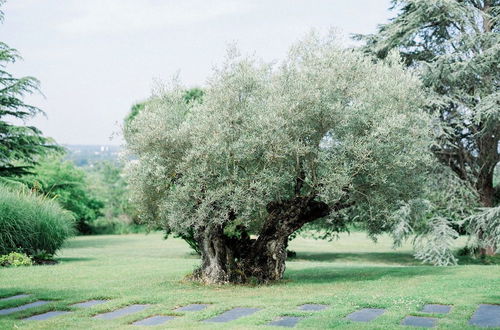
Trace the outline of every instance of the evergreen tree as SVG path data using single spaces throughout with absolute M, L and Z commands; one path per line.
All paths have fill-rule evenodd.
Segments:
M 494 171 L 500 159 L 498 150 L 500 134 L 500 94 L 499 90 L 500 74 L 500 45 L 499 24 L 500 2 L 496 0 L 392 0 L 392 10 L 399 10 L 396 17 L 387 24 L 380 26 L 377 34 L 355 37 L 366 41 L 364 50 L 380 58 L 385 58 L 393 48 L 398 50 L 408 66 L 418 68 L 425 87 L 432 91 L 436 97 L 429 99 L 427 107 L 436 117 L 438 124 L 436 143 L 433 149 L 434 153 L 441 162 L 452 169 L 462 181 L 476 191 L 480 202 L 485 207 L 492 207 L 499 203 L 495 200 Z M 490 247 L 484 252 L 493 253 L 495 248 Z M 477 234 L 480 238 L 485 235 L 481 230 Z
M 24 121 L 34 116 L 34 115 L 44 113 L 39 109 L 25 103 L 22 99 L 25 95 L 38 91 L 39 81 L 32 77 L 27 77 L 17 78 L 5 70 L 7 65 L 21 58 L 15 49 L 9 47 L 6 43 L 0 42 L 0 176 L 9 176 L 25 174 L 29 170 L 30 166 L 36 163 L 36 156 L 45 154 L 48 150 L 57 148 L 50 139 L 43 137 L 41 131 L 35 127 L 13 123 L 16 121 Z M 3 12 L 0 10 L 0 21 L 3 21 Z M 1 6 L 5 1 L 0 1 Z

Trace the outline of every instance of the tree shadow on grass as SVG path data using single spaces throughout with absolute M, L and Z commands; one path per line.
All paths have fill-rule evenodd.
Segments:
M 484 258 L 476 257 L 470 255 L 462 256 L 458 256 L 459 262 L 458 260 L 459 265 L 500 265 L 500 254 L 499 254 L 492 256 L 488 256 Z
M 62 263 L 71 262 L 82 262 L 95 260 L 97 258 L 85 257 L 57 257 L 55 258 L 58 262 Z
M 82 248 L 103 248 L 112 245 L 118 245 L 123 244 L 123 241 L 118 240 L 108 239 L 97 238 L 95 239 L 69 240 L 64 243 L 63 248 L 67 249 Z
M 289 260 L 292 261 L 301 261 L 305 260 L 309 261 L 330 262 L 341 262 L 368 263 L 396 264 L 403 265 L 420 265 L 419 261 L 415 259 L 411 253 L 391 252 L 372 252 L 350 253 L 309 253 L 297 252 L 297 257 Z
M 417 276 L 438 275 L 443 275 L 449 273 L 451 269 L 442 267 L 424 266 L 418 267 L 319 267 L 296 270 L 288 269 L 285 274 L 286 279 L 299 283 L 307 283 L 311 284 L 315 283 L 348 282 L 375 281 L 384 278 L 409 278 Z

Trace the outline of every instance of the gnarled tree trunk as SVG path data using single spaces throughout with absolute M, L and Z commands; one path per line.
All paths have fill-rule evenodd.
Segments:
M 213 284 L 230 282 L 235 283 L 255 282 L 265 283 L 282 279 L 285 270 L 286 252 L 289 236 L 305 224 L 325 216 L 329 214 L 330 210 L 329 206 L 310 197 L 295 197 L 283 202 L 273 202 L 268 205 L 268 216 L 259 234 L 257 239 L 251 239 L 245 232 L 238 238 L 227 237 L 224 233 L 223 226 L 208 227 L 199 231 L 197 237 L 202 253 L 202 265 L 193 275 L 194 279 L 207 283 Z
M 247 276 L 257 279 L 260 282 L 266 282 L 278 280 L 282 278 L 285 270 L 286 252 L 289 236 L 300 228 L 305 224 L 328 215 L 330 211 L 328 205 L 322 202 L 315 201 L 311 198 L 307 197 L 295 197 L 289 200 L 279 203 L 269 203 L 267 208 L 269 215 L 261 230 L 257 239 L 253 244 L 250 255 L 244 261 L 243 268 Z

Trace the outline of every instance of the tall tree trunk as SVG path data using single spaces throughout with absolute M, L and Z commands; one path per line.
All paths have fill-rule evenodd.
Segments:
M 478 160 L 479 170 L 476 186 L 480 199 L 480 201 L 483 207 L 493 207 L 495 203 L 494 199 L 495 197 L 495 190 L 493 185 L 494 171 L 499 159 L 498 152 L 498 138 L 495 133 L 495 129 L 484 133 L 478 138 L 479 154 Z M 479 250 L 480 256 L 494 255 L 496 250 L 496 246 L 487 246 Z M 484 237 L 481 231 L 478 236 L 480 240 Z
M 490 173 L 486 173 L 484 178 L 480 177 L 478 181 L 478 185 L 477 189 L 479 193 L 481 203 L 483 207 L 494 207 L 494 200 L 495 190 L 493 186 L 493 171 Z M 486 246 L 479 249 L 479 253 L 481 257 L 495 255 L 497 247 L 495 246 Z M 484 233 L 481 231 L 478 236 L 479 240 L 482 240 L 484 237 Z

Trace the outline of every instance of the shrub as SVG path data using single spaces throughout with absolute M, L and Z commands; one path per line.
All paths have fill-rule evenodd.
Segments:
M 4 255 L 13 252 L 21 252 L 31 256 L 39 255 L 42 253 L 48 256 L 52 256 L 62 245 L 65 239 L 74 234 L 74 225 L 75 221 L 73 215 L 69 212 L 64 210 L 54 201 L 26 190 L 13 190 L 0 185 L 0 255 Z
M 125 217 L 118 217 L 104 218 L 104 217 L 96 220 L 92 225 L 92 234 L 103 235 L 111 235 L 115 234 L 120 235 L 125 234 L 144 233 L 148 230 L 146 226 L 136 224 L 130 221 Z
M 92 222 L 102 215 L 101 210 L 104 206 L 103 202 L 95 197 L 89 188 L 89 184 L 86 172 L 78 168 L 72 163 L 63 159 L 62 155 L 54 154 L 41 160 L 33 169 L 33 174 L 22 177 L 21 181 L 30 188 L 58 202 L 64 209 L 72 212 L 76 219 L 76 226 L 79 232 L 83 234 L 90 234 L 91 230 L 90 226 Z
M 17 252 L 12 252 L 8 254 L 0 256 L 0 266 L 3 267 L 12 267 L 25 266 L 29 266 L 33 264 L 33 263 L 30 257 L 25 254 Z

